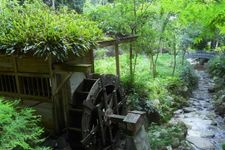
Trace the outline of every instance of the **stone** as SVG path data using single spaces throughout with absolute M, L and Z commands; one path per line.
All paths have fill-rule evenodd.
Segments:
M 169 150 L 173 150 L 172 146 L 167 146 L 166 149 Z
M 198 100 L 204 100 L 204 98 L 202 97 L 198 97 Z
M 124 150 L 150 150 L 151 148 L 150 149 L 149 139 L 146 131 L 145 130 L 144 126 L 141 127 L 141 128 L 135 136 L 127 136 L 126 145 L 126 149 Z
M 210 87 L 208 90 L 209 93 L 214 93 L 215 92 L 215 88 L 214 87 Z
M 192 137 L 194 136 L 190 137 L 187 137 L 187 141 L 188 141 L 198 148 L 200 149 L 207 150 L 214 150 L 214 145 L 210 142 L 211 141 L 205 138 L 197 137 Z
M 176 111 L 175 110 L 174 115 L 182 114 L 184 112 L 182 111 L 184 110 L 180 109 Z
M 189 113 L 194 111 L 195 110 L 191 107 L 187 107 L 183 108 L 183 110 L 184 113 Z

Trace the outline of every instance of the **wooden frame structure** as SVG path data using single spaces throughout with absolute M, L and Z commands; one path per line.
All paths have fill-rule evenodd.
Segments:
M 67 60 L 63 63 L 57 62 L 54 57 L 50 56 L 46 59 L 37 57 L 30 55 L 0 55 L 0 95 L 12 98 L 21 99 L 21 106 L 27 106 L 32 107 L 38 111 L 36 112 L 42 116 L 43 123 L 47 130 L 48 130 L 52 133 L 59 133 L 66 128 L 67 124 L 67 120 L 68 108 L 74 92 L 78 86 L 86 76 L 88 74 L 94 71 L 94 66 L 93 49 L 86 54 L 86 55 L 82 57 L 78 57 L 71 54 Z M 119 44 L 129 42 L 136 40 L 137 36 L 133 36 L 114 40 L 103 41 L 99 42 L 99 47 L 113 46 L 115 47 L 116 71 L 117 75 L 120 76 L 119 63 Z
M 120 71 L 119 56 L 119 44 L 132 42 L 136 40 L 139 37 L 137 36 L 128 36 L 124 37 L 118 38 L 111 40 L 107 40 L 99 42 L 100 47 L 114 46 L 115 53 L 116 69 L 116 74 L 120 79 Z

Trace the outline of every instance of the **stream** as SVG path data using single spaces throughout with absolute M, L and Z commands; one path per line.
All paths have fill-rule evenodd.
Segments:
M 186 140 L 191 150 L 222 150 L 222 144 L 225 144 L 225 122 L 223 118 L 215 114 L 214 109 L 213 103 L 212 94 L 208 92 L 208 89 L 214 85 L 214 82 L 204 70 L 196 70 L 196 72 L 199 78 L 198 87 L 194 90 L 192 95 L 189 99 L 189 106 L 182 109 L 180 109 L 174 112 L 174 116 L 170 122 L 176 122 L 180 121 L 185 123 L 188 128 L 187 137 L 186 135 Z

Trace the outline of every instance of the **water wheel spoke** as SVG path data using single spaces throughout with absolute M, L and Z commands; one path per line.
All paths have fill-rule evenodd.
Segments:
M 72 117 L 72 113 L 69 113 L 69 121 L 77 123 L 79 128 L 76 128 L 76 131 L 79 131 L 80 133 L 77 139 L 72 139 L 70 143 L 74 143 L 80 147 L 73 146 L 72 149 L 81 149 L 79 150 L 88 149 L 103 149 L 107 147 L 111 147 L 112 144 L 115 140 L 116 135 L 118 127 L 110 121 L 109 115 L 114 114 L 118 114 L 122 115 L 126 111 L 121 109 L 123 105 L 125 105 L 122 91 L 118 85 L 118 78 L 112 75 L 104 75 L 99 77 L 101 78 L 95 79 L 85 79 L 78 87 L 74 94 L 74 101 L 72 107 L 78 112 Z
M 98 119 L 100 127 L 101 133 L 101 135 L 102 139 L 101 137 L 103 145 L 105 146 L 105 142 L 106 144 L 105 139 L 105 133 L 103 125 L 103 121 L 102 116 L 105 116 L 101 114 L 103 113 L 99 107 L 97 107 L 98 109 Z

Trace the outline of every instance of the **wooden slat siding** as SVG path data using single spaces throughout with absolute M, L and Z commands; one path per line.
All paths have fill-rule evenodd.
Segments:
M 21 94 L 33 95 L 36 96 L 45 97 L 49 97 L 50 86 L 47 84 L 49 84 L 48 79 L 50 78 L 36 77 L 28 77 L 20 76 L 19 79 L 21 87 Z
M 41 83 L 40 85 L 42 90 L 41 93 L 43 93 L 46 97 L 50 97 L 50 92 L 49 94 L 50 90 L 49 83 L 49 79 L 47 78 L 41 78 L 40 84 Z M 48 84 L 43 84 L 46 83 Z M 45 91 L 45 89 L 46 89 L 46 90 Z
M 0 91 L 4 90 L 3 89 L 3 88 L 2 75 L 0 75 Z
M 2 89 L 1 91 L 4 91 L 4 78 L 3 80 L 4 76 L 2 74 L 1 77 L 2 87 L 1 85 Z
M 26 80 L 27 85 L 26 83 L 24 87 L 25 88 L 29 89 L 28 90 L 28 94 L 26 93 L 24 94 L 30 95 L 34 95 L 32 93 L 32 87 L 29 85 L 31 85 L 30 80 L 29 82 L 30 77 L 27 77 Z M 28 87 L 25 87 L 26 86 Z
M 16 87 L 16 83 L 15 76 L 13 76 L 12 80 L 13 78 L 12 82 L 13 88 L 14 90 L 12 91 L 17 93 Z
M 30 100 L 38 101 L 43 102 L 50 103 L 52 102 L 48 100 L 50 99 L 46 97 L 35 96 L 31 95 L 19 94 L 15 93 L 7 92 L 0 91 L 0 95 L 3 95 L 8 97 L 17 98 L 25 99 Z
M 10 56 L 2 55 L 0 55 L 0 63 L 1 61 L 0 66 L 0 71 L 4 71 L 13 72 L 14 70 L 14 64 L 12 59 L 14 59 Z
M 36 95 L 35 96 L 37 95 L 38 96 L 36 92 L 39 90 L 34 86 L 34 82 L 35 78 L 30 78 L 31 85 L 30 83 L 32 91 L 32 95 Z
M 8 76 L 9 89 L 10 92 L 13 92 L 12 85 L 12 81 L 11 83 L 12 77 L 13 76 Z
M 18 72 L 29 73 L 46 73 L 46 75 L 49 71 L 49 69 L 48 62 L 43 59 L 35 57 L 22 57 L 24 58 L 19 58 L 17 59 L 18 67 Z
M 4 72 L 0 71 L 0 75 L 11 75 L 15 76 L 16 75 L 30 77 L 44 77 L 48 78 L 49 76 L 49 74 L 41 73 L 22 73 L 8 72 Z
M 45 74 L 41 73 L 37 74 L 35 73 L 18 73 L 19 76 L 30 77 L 42 77 L 49 78 L 49 74 Z
M 7 76 L 7 80 L 9 92 L 13 92 L 12 89 L 11 83 L 11 79 L 10 76 Z
M 37 89 L 40 89 L 37 91 L 37 95 L 42 95 L 46 97 L 44 94 L 41 94 L 42 89 L 40 85 L 41 83 L 41 78 L 35 78 L 34 82 L 35 80 L 35 85 Z
M 37 95 L 40 96 L 41 95 L 45 96 L 47 95 L 41 94 L 42 89 L 40 85 L 41 81 L 41 78 L 35 78 L 35 80 L 34 78 L 37 89 L 40 89 L 37 91 Z
M 19 96 L 20 99 L 20 97 L 21 92 L 20 89 L 21 89 L 20 86 L 18 72 L 18 68 L 17 59 L 14 55 L 12 58 L 13 58 L 14 70 L 16 82 L 17 92 Z

